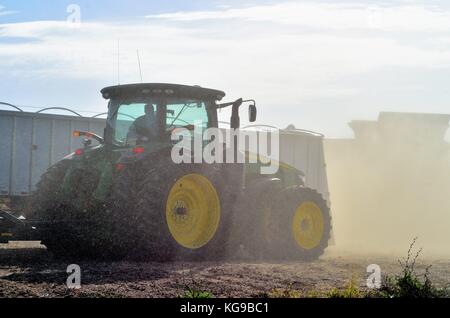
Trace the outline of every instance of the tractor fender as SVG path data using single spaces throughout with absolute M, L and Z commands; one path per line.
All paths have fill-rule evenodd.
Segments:
M 259 198 L 263 198 L 267 196 L 267 193 L 277 192 L 282 190 L 282 181 L 278 178 L 261 177 L 250 181 L 247 181 L 245 186 L 237 197 L 236 204 L 236 209 L 238 214 L 248 209 L 249 199 L 256 200 Z
M 147 160 L 154 160 L 156 156 L 162 157 L 171 155 L 172 146 L 166 143 L 156 142 L 152 144 L 144 144 L 128 149 L 125 151 L 121 151 L 116 164 L 122 164 L 126 165 L 141 162 Z

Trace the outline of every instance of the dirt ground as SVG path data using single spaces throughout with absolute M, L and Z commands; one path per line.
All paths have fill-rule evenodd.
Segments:
M 327 290 L 334 287 L 344 287 L 354 276 L 362 289 L 366 288 L 367 266 L 371 264 L 379 264 L 383 274 L 395 274 L 399 272 L 398 256 L 363 256 L 340 252 L 332 248 L 320 260 L 310 263 L 263 263 L 241 262 L 207 263 L 140 263 L 120 262 L 106 263 L 84 262 L 73 262 L 82 268 L 82 288 L 78 290 L 67 290 L 65 283 L 68 276 L 66 270 L 69 263 L 55 260 L 44 247 L 36 243 L 15 243 L 7 245 L 0 245 L 0 297 L 137 297 L 142 298 L 153 297 L 178 297 L 184 294 L 188 286 L 211 292 L 216 297 L 261 297 L 277 288 L 288 288 L 305 291 L 320 290 Z M 418 273 L 424 272 L 427 265 L 432 264 L 430 279 L 440 287 L 450 286 L 450 258 L 445 259 L 420 259 L 416 266 Z

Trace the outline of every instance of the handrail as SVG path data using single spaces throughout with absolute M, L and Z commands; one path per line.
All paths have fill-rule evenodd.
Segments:
M 101 116 L 108 115 L 108 113 L 102 113 L 95 115 L 90 118 L 97 118 Z
M 25 112 L 23 110 L 16 106 L 8 103 L 2 102 L 0 102 L 0 105 L 8 106 L 14 108 L 19 111 L 21 112 Z
M 319 137 L 324 137 L 326 136 L 322 134 L 314 131 L 302 129 L 295 128 L 291 129 L 280 129 L 274 126 L 268 125 L 248 125 L 250 126 L 243 127 L 243 129 L 252 128 L 262 127 L 265 128 L 276 129 L 281 131 L 284 133 L 294 133 L 298 132 L 301 133 L 305 133 L 313 135 Z
M 278 127 L 273 126 L 269 125 L 264 125 L 261 124 L 257 125 L 249 125 L 241 128 L 244 129 L 251 128 L 255 128 L 259 127 L 268 128 L 280 130 Z
M 49 107 L 51 108 L 46 108 L 38 111 L 35 113 L 41 113 L 48 110 L 62 110 L 70 112 L 80 117 L 84 117 L 83 116 L 76 112 L 67 108 L 61 107 Z
M 288 132 L 292 131 L 293 132 L 297 132 L 306 133 L 318 136 L 319 137 L 325 137 L 325 135 L 314 131 L 302 129 L 297 128 L 293 129 L 283 130 L 284 132 Z

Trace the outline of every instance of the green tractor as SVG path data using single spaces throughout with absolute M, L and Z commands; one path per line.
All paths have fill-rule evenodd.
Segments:
M 253 101 L 242 101 L 220 104 L 225 95 L 222 91 L 192 86 L 169 84 L 134 84 L 109 87 L 102 90 L 103 97 L 110 103 L 104 138 L 88 132 L 75 131 L 73 135 L 83 137 L 85 146 L 53 166 L 43 175 L 31 200 L 29 219 L 38 228 L 41 241 L 52 253 L 59 256 L 146 259 L 160 261 L 181 260 L 208 260 L 243 256 L 255 259 L 292 260 L 312 260 L 322 255 L 330 240 L 331 220 L 328 204 L 318 192 L 305 186 L 301 172 L 283 163 L 274 175 L 259 174 L 258 163 L 175 163 L 172 156 L 174 146 L 173 133 L 178 129 L 192 131 L 219 127 L 218 110 L 227 107 L 232 108 L 230 129 L 239 129 L 239 109 L 245 102 L 253 102 L 249 107 L 250 122 L 256 121 L 256 107 Z M 98 141 L 100 145 L 92 146 L 92 140 Z

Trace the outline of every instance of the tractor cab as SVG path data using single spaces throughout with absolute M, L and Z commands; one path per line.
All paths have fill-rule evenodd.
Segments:
M 178 128 L 184 128 L 190 130 L 200 127 L 204 130 L 208 128 L 218 128 L 218 122 L 217 109 L 232 106 L 233 110 L 231 121 L 232 128 L 239 128 L 239 108 L 245 101 L 241 99 L 232 103 L 218 104 L 226 94 L 222 91 L 193 86 L 170 84 L 132 84 L 109 87 L 102 90 L 103 97 L 109 100 L 109 109 L 107 126 L 105 132 L 105 143 L 120 146 L 128 146 L 141 143 L 164 142 L 170 139 L 171 133 Z M 251 120 L 256 120 L 256 107 L 251 105 Z

